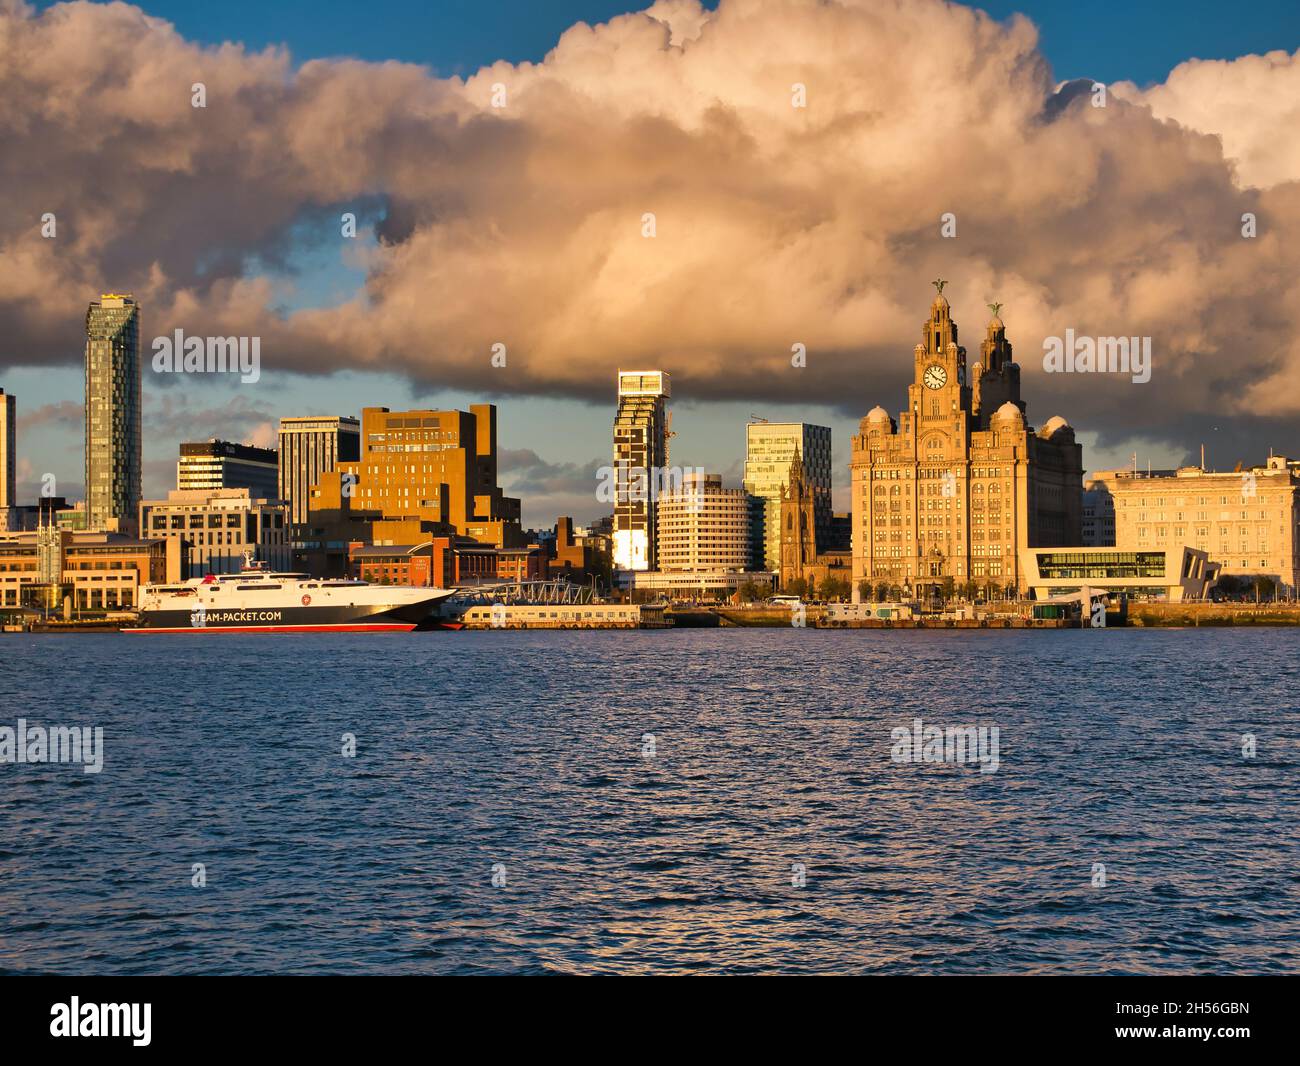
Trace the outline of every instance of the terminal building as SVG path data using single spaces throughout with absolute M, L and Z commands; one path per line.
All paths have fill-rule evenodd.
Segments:
M 1184 545 L 1153 550 L 1123 550 L 1112 547 L 1031 548 L 1022 550 L 1022 564 L 1028 585 L 1035 599 L 1042 600 L 1078 592 L 1085 586 L 1097 592 L 1124 593 L 1135 598 L 1148 598 L 1176 602 L 1204 600 L 1218 578 L 1219 564 L 1212 562 L 1206 552 Z

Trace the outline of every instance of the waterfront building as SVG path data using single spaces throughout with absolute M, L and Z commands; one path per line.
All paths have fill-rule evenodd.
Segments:
M 381 584 L 424 586 L 447 588 L 488 583 L 544 580 L 549 576 L 547 554 L 541 546 L 501 547 L 484 544 L 464 537 L 436 536 L 422 543 L 407 545 L 379 545 L 356 543 L 349 545 L 350 572 L 353 577 Z
M 86 317 L 85 380 L 85 485 L 89 525 L 94 529 L 133 532 L 141 495 L 141 376 L 139 342 L 139 306 L 132 295 L 109 293 L 90 303 Z
M 139 527 L 147 536 L 176 542 L 176 571 L 167 573 L 166 581 L 174 582 L 210 574 L 236 574 L 243 569 L 245 553 L 252 551 L 256 560 L 266 562 L 272 571 L 288 571 L 292 566 L 288 505 L 284 501 L 252 497 L 248 489 L 220 489 L 216 490 L 177 490 L 170 492 L 165 500 L 144 501 L 140 504 Z
M 723 489 L 721 475 L 689 471 L 658 500 L 656 557 L 659 571 L 747 571 L 755 569 L 754 521 L 756 502 L 746 491 Z
M 1095 592 L 1124 593 L 1136 597 L 1160 599 L 1175 602 L 1204 599 L 1218 578 L 1219 564 L 1212 562 L 1206 552 L 1186 545 L 1179 545 L 1150 550 L 1122 550 L 1112 546 L 1093 546 L 1026 548 L 1021 553 L 1025 582 L 1038 600 L 1080 592 L 1085 585 Z
M 1020 396 L 1020 372 L 996 304 L 976 361 L 969 371 L 948 302 L 940 291 L 922 328 L 922 342 L 914 347 L 914 382 L 909 386 L 907 407 L 896 421 L 879 405 L 868 413 L 852 443 L 853 583 L 881 581 L 919 591 L 918 586 L 952 582 L 1023 590 L 1026 585 L 1020 554 L 1027 547 L 1078 545 L 1081 539 L 1082 450 L 1065 418 L 1052 417 L 1036 432 L 1026 419 L 1026 406 Z
M 356 462 L 360 456 L 360 421 L 354 417 L 340 416 L 298 416 L 282 418 L 279 423 L 278 490 L 270 495 L 288 501 L 292 523 L 301 524 L 308 520 L 310 492 L 317 486 L 322 475 L 335 469 L 340 462 Z
M 1222 574 L 1251 579 L 1264 576 L 1279 584 L 1282 595 L 1293 595 L 1300 585 L 1300 468 L 1282 456 L 1272 456 L 1263 464 L 1227 472 L 1208 471 L 1196 466 L 1156 471 L 1114 470 L 1095 473 L 1092 479 L 1113 498 L 1115 528 L 1114 545 L 1127 550 L 1165 550 L 1187 545 L 1204 552 L 1222 565 Z
M 772 572 L 725 570 L 688 570 L 684 571 L 617 571 L 614 576 L 619 589 L 639 600 L 664 598 L 674 600 L 715 601 L 729 600 L 744 586 L 751 583 L 760 588 L 770 591 L 775 588 L 776 574 Z
M 801 460 L 797 456 L 791 466 L 788 485 L 781 490 L 779 513 L 780 560 L 779 581 L 782 591 L 798 587 L 795 582 L 802 582 L 808 596 L 816 598 L 819 590 L 831 591 L 839 595 L 852 595 L 853 558 L 851 548 L 822 548 L 816 524 L 816 507 L 819 496 L 805 475 Z M 832 523 L 830 530 L 833 536 L 835 527 Z
M 212 438 L 205 442 L 184 442 L 180 444 L 177 468 L 177 489 L 183 491 L 208 491 L 231 488 L 246 488 L 254 498 L 279 499 L 279 465 L 276 451 Z
M 801 463 L 803 477 L 814 503 L 814 527 L 818 544 L 829 547 L 833 538 L 833 524 L 831 494 L 832 445 L 830 428 L 803 423 L 777 423 L 754 420 L 747 425 L 747 446 L 743 482 L 744 490 L 761 501 L 758 521 L 761 525 L 761 567 L 770 571 L 778 571 L 781 564 L 781 493 L 788 488 L 795 458 Z
M 13 528 L 12 509 L 17 508 L 16 493 L 16 398 L 0 387 L 0 532 Z
M 521 547 L 526 542 L 520 523 L 520 500 L 505 496 L 498 484 L 497 415 L 495 404 L 477 404 L 468 411 L 422 409 L 393 412 L 383 406 L 363 409 L 361 451 L 357 462 L 340 462 L 335 470 L 322 475 L 309 500 L 309 525 L 318 525 L 318 511 L 326 517 L 351 512 L 377 524 L 372 536 L 347 538 L 378 543 L 418 543 L 423 531 L 452 534 L 503 547 Z
M 167 545 L 163 540 L 144 540 L 116 532 L 78 532 L 47 525 L 38 530 L 0 533 L 0 608 L 14 609 L 23 606 L 59 607 L 66 601 L 70 609 L 99 611 L 129 608 L 137 604 L 141 584 L 166 581 Z
M 656 547 L 658 489 L 668 464 L 668 419 L 665 402 L 671 396 L 670 375 L 661 371 L 620 371 L 617 376 L 617 409 L 613 427 L 614 445 L 613 449 L 615 489 L 613 529 L 613 565 L 616 570 L 649 571 L 657 568 Z
M 1085 484 L 1082 499 L 1081 543 L 1086 546 L 1114 546 L 1116 533 L 1114 500 L 1104 481 L 1089 479 Z

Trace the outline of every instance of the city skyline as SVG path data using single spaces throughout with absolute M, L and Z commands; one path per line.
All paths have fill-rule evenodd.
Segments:
M 742 49 L 739 1 L 712 10 L 683 2 L 607 22 L 614 6 L 594 4 L 555 27 L 556 14 L 517 15 L 509 35 L 469 19 L 424 62 L 469 79 L 374 65 L 384 35 L 372 32 L 356 45 L 366 76 L 397 78 L 376 114 L 330 114 L 305 72 L 334 85 L 349 68 L 325 57 L 349 50 L 320 27 L 300 36 L 281 22 L 289 55 L 211 49 L 246 24 L 180 11 L 177 25 L 131 22 L 128 44 L 148 91 L 123 83 L 116 103 L 151 116 L 151 148 L 125 167 L 145 166 L 164 218 L 208 192 L 227 225 L 194 224 L 168 235 L 132 205 L 113 216 L 73 176 L 14 161 L 12 210 L 0 224 L 0 241 L 25 279 L 0 300 L 12 344 L 0 357 L 0 384 L 19 399 L 18 498 L 29 499 L 46 472 L 80 497 L 80 351 L 68 345 L 69 313 L 103 290 L 141 293 L 143 341 L 172 332 L 261 335 L 266 375 L 257 384 L 145 374 L 144 495 L 166 490 L 180 441 L 218 437 L 270 447 L 281 415 L 358 413 L 362 406 L 458 408 L 489 401 L 501 407 L 501 487 L 525 501 L 524 525 L 540 526 L 567 512 L 582 522 L 604 513 L 594 496 L 595 472 L 606 461 L 609 384 L 618 365 L 659 366 L 677 381 L 675 456 L 740 483 L 748 415 L 832 427 L 834 508 L 847 509 L 849 441 L 861 412 L 899 391 L 917 291 L 937 273 L 951 277 L 954 310 L 969 319 L 987 299 L 1001 301 L 1033 395 L 1071 417 L 1089 470 L 1120 467 L 1135 450 L 1144 464 L 1173 468 L 1200 455 L 1220 469 L 1300 448 L 1288 392 L 1299 312 L 1278 295 L 1294 271 L 1290 183 L 1300 170 L 1271 130 L 1299 68 L 1284 12 L 1260 29 L 1179 23 L 1160 45 L 1161 59 L 1121 48 L 1096 52 L 1097 71 L 1053 4 L 1016 5 L 1042 26 L 1043 39 L 1007 5 L 986 5 L 992 17 L 920 2 L 913 22 L 860 5 L 843 8 L 844 32 L 869 56 L 876 36 L 913 55 L 923 40 L 936 42 L 936 115 L 906 114 L 875 132 L 895 149 L 886 164 L 863 156 L 861 139 L 838 143 L 860 161 L 853 183 L 868 191 L 911 182 L 922 198 L 843 201 L 827 183 L 842 172 L 818 154 L 823 175 L 775 182 L 772 161 L 792 148 L 785 134 L 757 139 L 747 164 L 771 186 L 737 184 L 698 151 L 710 113 L 750 139 L 771 118 L 767 82 L 703 80 L 691 57 L 730 43 Z M 545 223 L 511 216 L 504 199 L 465 186 L 490 152 L 538 154 L 506 138 L 479 150 L 448 132 L 440 147 L 456 170 L 419 189 L 376 170 L 376 197 L 311 185 L 312 159 L 296 154 L 303 180 L 271 188 L 259 171 L 240 178 L 272 203 L 265 216 L 202 180 L 188 192 L 174 167 L 149 168 L 148 152 L 194 151 L 204 172 L 224 157 L 235 172 L 262 166 L 233 139 L 218 89 L 205 109 L 190 108 L 188 73 L 181 113 L 164 104 L 163 85 L 190 65 L 257 81 L 273 68 L 300 82 L 302 117 L 288 141 L 343 124 L 378 140 L 419 100 L 494 138 L 489 88 L 498 82 L 520 88 L 509 131 L 554 134 L 522 90 L 580 92 L 592 57 L 627 65 L 628 87 L 612 78 L 606 109 L 576 117 L 634 160 L 645 147 L 663 157 L 655 172 L 682 194 L 662 204 L 633 173 L 577 189 L 578 211 Z M 469 280 L 490 265 L 462 257 L 494 223 L 510 234 L 501 295 L 527 311 L 472 324 L 484 288 L 436 271 L 425 278 L 445 294 L 432 321 L 423 312 L 348 320 L 360 294 L 378 306 L 410 285 L 396 256 L 416 257 L 435 235 Z M 823 55 L 825 26 L 812 20 L 785 45 L 812 96 L 796 117 L 820 133 L 868 117 L 863 100 L 895 100 L 905 70 L 866 72 Z M 1044 374 L 1039 353 L 1044 337 L 1069 329 L 1154 336 L 1156 374 L 1148 385 Z M 48 9 L 4 8 L 22 47 L 70 48 L 87 33 L 128 34 L 126 8 Z M 581 264 L 569 273 L 568 324 L 537 300 L 550 289 L 514 277 L 551 247 L 569 248 L 584 225 L 608 245 L 609 292 Z M 997 135 L 999 181 L 1031 206 L 1023 224 L 1004 215 L 1000 192 L 971 179 L 953 185 L 907 150 L 928 129 L 945 137 L 957 171 L 978 175 L 986 162 L 973 142 Z M 664 75 L 632 64 L 672 65 L 716 110 L 665 94 L 663 141 L 626 135 L 649 118 L 628 92 Z M 1259 123 L 1226 122 L 1206 87 L 1217 78 L 1269 103 Z M 713 252 L 760 216 L 770 219 L 797 257 L 761 245 Z M 1094 109 L 1065 78 L 1106 78 L 1111 109 Z M 444 225 L 419 207 L 421 197 L 461 204 Z M 1091 224 L 1080 228 L 1052 202 L 1072 195 Z M 418 63 L 418 48 L 392 32 L 390 53 Z M 1259 237 L 1243 240 L 1238 217 L 1248 208 L 1258 215 Z M 339 240 L 339 215 L 356 212 L 358 241 Z M 763 8 L 753 33 L 780 34 L 779 16 Z M 1182 185 L 1139 162 L 1139 144 L 1166 173 L 1189 175 Z M 642 236 L 642 215 L 656 206 L 657 242 Z M 561 193 L 541 172 L 531 202 Z M 281 120 L 270 111 L 246 117 L 269 134 Z M 809 258 L 826 263 L 827 277 L 804 284 Z M 956 213 L 956 238 L 940 235 L 943 209 Z M 57 216 L 58 236 L 40 235 L 45 209 Z M 791 345 L 806 345 L 806 367 L 789 367 Z M 13 83 L 15 100 L 34 87 L 34 72 Z M 504 368 L 490 363 L 495 343 L 510 353 Z M 949 77 L 962 62 L 973 72 L 962 82 Z

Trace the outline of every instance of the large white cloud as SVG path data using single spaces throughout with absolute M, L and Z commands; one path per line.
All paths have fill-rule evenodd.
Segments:
M 461 81 L 406 64 L 316 60 L 296 67 L 284 52 L 198 47 L 132 6 L 64 4 L 40 13 L 0 0 L 0 184 L 8 193 L 0 227 L 0 360 L 75 361 L 85 300 L 104 287 L 135 289 L 146 305 L 146 331 L 261 335 L 265 368 L 325 372 L 346 365 L 400 370 L 424 381 L 482 391 L 608 396 L 616 366 L 657 364 L 674 373 L 677 394 L 897 406 L 935 275 L 943 275 L 968 347 L 978 346 L 986 299 L 1002 299 L 1036 421 L 1059 410 L 1080 428 L 1119 434 L 1138 422 L 1153 436 L 1181 441 L 1204 414 L 1287 419 L 1300 409 L 1300 194 L 1293 146 L 1269 148 L 1268 123 L 1285 121 L 1296 94 L 1261 114 L 1243 101 L 1264 84 L 1279 98 L 1296 64 L 1259 56 L 1205 71 L 1194 65 L 1147 93 L 1119 85 L 1105 109 L 1056 90 L 1032 25 L 933 0 L 724 0 L 712 14 L 692 0 L 668 0 L 600 26 L 574 25 L 541 64 L 497 64 Z M 243 268 L 249 256 L 290 257 L 291 233 L 335 243 L 341 211 L 377 212 L 383 213 L 364 291 L 343 305 L 280 316 L 281 291 Z M 1042 376 L 1042 339 L 1068 328 L 1087 334 L 1153 336 L 1156 373 L 1145 387 L 1114 378 Z M 60 237 L 41 240 L 38 218 L 56 212 Z M 1259 216 L 1259 237 L 1242 239 L 1242 213 Z M 190 85 L 207 85 L 208 108 L 190 107 Z M 793 343 L 808 346 L 808 368 L 789 366 Z M 957 239 L 940 237 L 942 213 L 957 215 Z M 491 346 L 507 344 L 508 367 L 491 367 Z M 792 107 L 793 85 L 806 86 L 807 107 Z M 645 214 L 654 213 L 657 236 L 642 236 Z

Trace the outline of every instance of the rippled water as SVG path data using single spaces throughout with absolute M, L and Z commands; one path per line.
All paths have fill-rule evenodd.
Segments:
M 0 765 L 0 971 L 104 973 L 386 972 L 1294 972 L 1300 969 L 1300 720 L 1296 630 L 961 632 L 790 630 L 290 636 L 9 636 L 0 638 L 1 723 L 103 725 L 106 763 L 98 776 L 70 766 Z M 932 725 L 998 725 L 1000 769 L 892 762 L 890 731 L 920 717 Z M 191 887 L 192 864 L 206 864 L 207 887 Z M 345 731 L 357 736 L 356 758 L 340 755 Z M 1242 757 L 1245 733 L 1258 738 L 1255 758 Z M 1105 864 L 1106 886 L 1093 887 L 1094 863 Z

